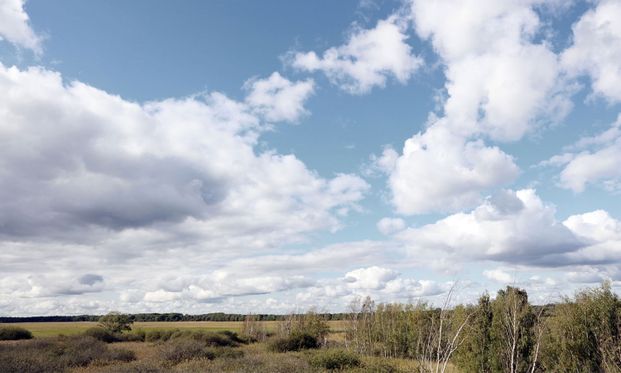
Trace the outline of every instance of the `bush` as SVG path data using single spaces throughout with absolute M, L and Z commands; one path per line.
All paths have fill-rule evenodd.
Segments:
M 26 329 L 20 327 L 12 326 L 7 326 L 3 327 L 0 327 L 0 340 L 13 340 L 32 339 L 33 337 L 30 331 Z
M 84 335 L 91 337 L 95 339 L 103 342 L 108 343 L 116 342 L 120 340 L 118 335 L 100 327 L 93 327 L 88 329 L 84 333 Z
M 111 312 L 99 318 L 99 326 L 113 333 L 119 333 L 131 330 L 131 325 L 133 322 L 128 315 L 123 314 L 116 312 Z
M 313 356 L 310 360 L 311 365 L 328 370 L 341 370 L 359 367 L 361 363 L 360 357 L 355 353 L 343 350 L 325 350 Z
M 220 347 L 236 347 L 243 343 L 247 342 L 240 338 L 236 333 L 228 331 L 214 332 L 208 332 L 189 330 L 153 330 L 145 333 L 144 340 L 148 342 L 167 341 L 181 339 L 190 339 L 204 343 L 205 346 Z
M 314 349 L 319 347 L 319 343 L 316 337 L 312 335 L 304 333 L 294 333 L 288 337 L 278 338 L 272 341 L 268 346 L 271 351 L 278 352 L 299 351 L 305 349 Z
M 216 354 L 211 349 L 207 349 L 203 342 L 187 338 L 176 338 L 178 339 L 168 341 L 160 346 L 160 355 L 163 360 L 176 364 L 186 360 L 205 358 L 210 360 L 215 358 Z
M 53 339 L 35 340 L 13 345 L 5 345 L 0 348 L 0 371 L 7 372 L 41 373 L 62 372 L 71 367 L 81 367 L 89 365 L 95 361 L 105 362 L 122 361 L 130 361 L 135 359 L 134 352 L 120 349 L 111 349 L 103 342 L 88 336 L 81 335 L 69 337 L 60 337 Z

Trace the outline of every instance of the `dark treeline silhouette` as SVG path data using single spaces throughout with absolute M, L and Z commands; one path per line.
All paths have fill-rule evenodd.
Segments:
M 157 321 L 164 322 L 187 321 L 244 321 L 247 315 L 243 314 L 231 314 L 217 312 L 219 313 L 211 313 L 195 315 L 176 313 L 149 313 L 129 314 L 130 319 L 135 322 L 152 322 Z M 79 322 L 86 321 L 97 322 L 103 315 L 77 315 L 75 316 L 40 316 L 18 317 L 4 317 L 0 316 L 0 323 L 37 322 Z M 289 315 L 265 314 L 254 314 L 253 316 L 258 321 L 280 321 L 285 319 Z M 325 313 L 320 315 L 326 320 L 342 320 L 346 318 L 346 315 L 342 313 Z

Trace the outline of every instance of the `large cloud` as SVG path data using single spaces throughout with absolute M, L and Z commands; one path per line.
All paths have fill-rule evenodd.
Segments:
M 338 174 L 328 179 L 319 176 L 293 155 L 282 155 L 270 150 L 258 152 L 254 149 L 262 133 L 270 129 L 275 121 L 295 121 L 307 112 L 302 105 L 312 92 L 312 81 L 292 82 L 277 74 L 247 83 L 248 95 L 244 101 L 235 101 L 218 92 L 141 104 L 128 101 L 77 81 L 66 84 L 58 73 L 42 68 L 19 69 L 0 65 L 0 262 L 0 272 L 17 279 L 39 271 L 44 277 L 27 282 L 33 284 L 19 294 L 45 297 L 107 291 L 108 297 L 120 288 L 143 290 L 155 272 L 166 274 L 181 268 L 190 275 L 200 279 L 233 258 L 302 241 L 308 233 L 320 230 L 336 230 L 342 225 L 338 217 L 357 207 L 368 187 L 366 182 L 354 175 Z M 233 289 L 222 288 L 216 292 L 216 297 L 234 294 L 259 293 L 301 284 L 298 280 L 269 278 L 262 274 L 255 280 L 228 281 Z M 196 282 L 187 293 L 197 299 L 208 297 Z M 170 295 L 153 288 L 145 300 L 163 299 Z M 97 273 L 103 281 L 84 274 Z M 0 293 L 12 293 L 9 287 L 4 287 Z M 255 283 L 266 283 L 266 287 L 256 288 Z
M 467 141 L 462 137 L 454 135 L 442 125 L 438 124 L 412 137 L 405 142 L 402 155 L 395 159 L 393 167 L 389 171 L 389 184 L 395 208 L 398 212 L 406 214 L 418 214 L 433 211 L 453 211 L 476 204 L 479 200 L 481 190 L 508 183 L 514 180 L 519 171 L 512 158 L 497 147 L 486 146 L 482 140 Z M 389 164 L 390 152 L 384 152 L 384 157 L 380 158 L 380 163 Z
M 462 264 L 464 260 L 490 260 L 529 264 L 548 264 L 547 258 L 553 255 L 575 251 L 585 245 L 568 228 L 555 219 L 555 208 L 542 202 L 533 189 L 525 190 L 500 192 L 469 213 L 458 213 L 422 227 L 408 229 L 400 235 L 400 239 L 409 243 L 414 253 L 418 251 L 443 252 Z
M 326 50 L 320 58 L 315 52 L 295 53 L 290 56 L 290 63 L 296 68 L 308 71 L 323 71 L 331 82 L 337 85 L 344 90 L 354 94 L 361 94 L 369 92 L 375 86 L 381 87 L 385 86 L 387 79 L 392 77 L 401 83 L 406 83 L 415 71 L 423 64 L 422 59 L 414 54 L 411 47 L 407 43 L 407 26 L 403 19 L 397 16 L 392 16 L 387 19 L 379 21 L 373 29 L 356 29 L 350 36 L 346 44 Z
M 24 6 L 25 0 L 0 0 L 0 40 L 6 40 L 15 45 L 30 49 L 39 54 L 42 50 L 40 37 L 33 31 L 29 24 L 29 16 L 24 10 Z
M 519 171 L 512 158 L 497 147 L 486 145 L 485 139 L 500 141 L 516 141 L 545 123 L 562 118 L 571 106 L 566 96 L 557 56 L 547 43 L 537 41 L 537 33 L 541 28 L 538 14 L 533 8 L 535 2 L 519 1 L 421 1 L 413 0 L 411 4 L 413 20 L 418 36 L 430 41 L 445 68 L 447 97 L 440 113 L 432 115 L 427 128 L 406 141 L 402 152 L 388 171 L 390 175 L 389 185 L 397 211 L 407 214 L 416 214 L 457 209 L 473 205 L 480 201 L 482 191 L 511 182 Z
M 590 77 L 593 92 L 611 102 L 621 102 L 621 48 L 621 3 L 614 0 L 599 0 L 594 8 L 586 12 L 573 27 L 573 45 L 564 52 L 562 60 L 564 68 L 572 75 L 580 75 L 585 74 Z
M 234 226 L 239 229 L 257 230 L 277 228 L 292 235 L 314 229 L 335 227 L 337 223 L 329 211 L 336 207 L 345 207 L 359 200 L 367 186 L 361 179 L 350 175 L 339 175 L 330 180 L 320 178 L 292 155 L 280 155 L 270 151 L 256 154 L 253 148 L 261 131 L 261 118 L 295 120 L 303 111 L 302 104 L 307 94 L 289 96 L 289 112 L 284 114 L 280 103 L 270 104 L 266 98 L 273 92 L 279 101 L 283 89 L 296 90 L 297 83 L 308 89 L 308 82 L 293 83 L 273 75 L 264 84 L 271 84 L 275 76 L 286 87 L 276 92 L 261 90 L 262 81 L 256 81 L 246 104 L 234 101 L 217 92 L 178 100 L 171 99 L 142 105 L 130 102 L 78 82 L 65 85 L 58 74 L 47 70 L 34 68 L 23 71 L 1 66 L 0 71 L 0 132 L 2 140 L 0 167 L 2 196 L 0 233 L 6 237 L 27 237 L 64 235 L 92 227 L 119 230 L 173 223 L 191 223 L 203 231 Z M 258 89 L 264 100 L 255 100 Z M 261 116 L 254 115 L 255 108 L 261 112 Z

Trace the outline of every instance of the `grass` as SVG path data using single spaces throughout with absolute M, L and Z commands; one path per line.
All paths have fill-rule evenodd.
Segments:
M 235 321 L 229 322 L 207 321 L 199 321 L 195 322 L 137 322 L 132 325 L 133 330 L 141 329 L 146 331 L 151 330 L 171 330 L 173 329 L 211 331 L 230 331 L 241 332 L 243 323 Z M 30 322 L 28 323 L 20 323 L 0 324 L 21 327 L 31 331 L 34 337 L 51 337 L 61 335 L 73 335 L 80 334 L 90 328 L 97 326 L 98 322 Z M 343 329 L 343 321 L 328 321 L 331 331 L 337 333 Z M 278 321 L 265 321 L 264 324 L 268 331 L 274 331 L 277 327 Z

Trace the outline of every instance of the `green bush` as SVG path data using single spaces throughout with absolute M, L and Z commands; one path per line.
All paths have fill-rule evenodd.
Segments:
M 274 340 L 269 343 L 268 347 L 271 351 L 278 352 L 299 351 L 305 349 L 315 349 L 319 347 L 319 343 L 316 337 L 312 335 L 305 333 L 295 333 L 287 337 L 278 338 Z
M 0 328 L 0 340 L 13 340 L 32 339 L 33 337 L 30 331 L 26 329 L 20 327 L 12 326 L 5 326 Z
M 144 340 L 148 342 L 155 342 L 159 341 L 163 342 L 171 340 L 184 339 L 190 339 L 204 343 L 205 346 L 222 347 L 236 347 L 243 343 L 247 342 L 240 338 L 236 333 L 228 331 L 213 332 L 209 332 L 190 330 L 153 330 L 145 333 Z
M 360 357 L 355 353 L 344 350 L 325 350 L 313 356 L 310 360 L 311 365 L 328 370 L 339 370 L 355 368 L 361 365 Z
M 113 333 L 119 333 L 131 330 L 131 325 L 133 322 L 129 316 L 129 315 L 118 313 L 120 312 L 111 312 L 99 318 L 99 326 Z
M 117 342 L 120 340 L 118 335 L 100 327 L 94 327 L 87 329 L 84 333 L 84 335 L 91 337 L 103 342 L 108 343 Z
M 89 336 L 79 335 L 81 336 L 61 337 L 50 339 L 34 340 L 12 345 L 3 345 L 0 349 L 0 371 L 5 372 L 35 373 L 62 372 L 69 368 L 87 366 L 96 361 L 101 362 L 130 361 L 135 359 L 134 352 L 120 349 L 111 349 L 103 342 Z
M 170 340 L 160 346 L 160 357 L 164 360 L 176 364 L 186 360 L 197 359 L 201 358 L 210 360 L 215 358 L 216 354 L 212 350 L 207 348 L 203 342 L 188 338 L 179 338 L 172 340 Z

